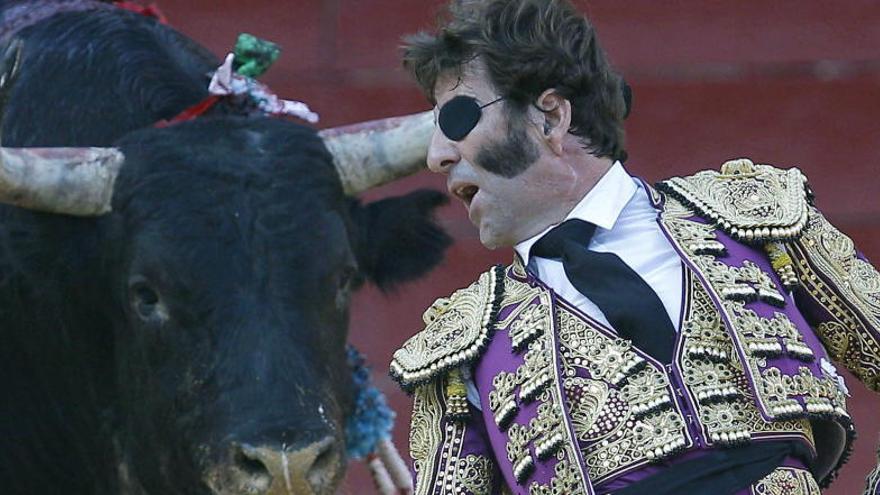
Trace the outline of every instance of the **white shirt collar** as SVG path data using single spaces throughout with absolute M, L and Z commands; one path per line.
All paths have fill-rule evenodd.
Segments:
M 611 230 L 619 217 L 624 208 L 639 188 L 633 179 L 626 171 L 621 163 L 617 161 L 571 211 L 564 220 L 576 218 L 596 225 L 600 229 Z M 514 249 L 527 267 L 529 261 L 529 253 L 532 247 L 539 239 L 556 225 L 551 225 L 538 234 L 515 245 Z

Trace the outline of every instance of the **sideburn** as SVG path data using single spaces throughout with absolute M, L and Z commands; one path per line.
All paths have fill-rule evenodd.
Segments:
M 507 178 L 516 177 L 530 167 L 539 157 L 538 146 L 527 136 L 526 127 L 522 120 L 513 118 L 509 120 L 509 132 L 505 139 L 491 143 L 481 149 L 475 158 L 475 164 L 494 174 Z

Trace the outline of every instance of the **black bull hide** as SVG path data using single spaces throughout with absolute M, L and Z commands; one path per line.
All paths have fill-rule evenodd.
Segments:
M 0 376 L 4 389 L 0 410 L 0 492 L 14 494 L 194 494 L 271 493 L 331 492 L 344 472 L 343 422 L 352 409 L 352 381 L 345 357 L 350 292 L 365 278 L 383 287 L 422 275 L 440 261 L 450 240 L 432 221 L 432 210 L 444 201 L 440 193 L 422 191 L 365 205 L 345 196 L 324 144 L 312 130 L 286 121 L 240 114 L 222 105 L 204 119 L 155 130 L 149 124 L 171 116 L 206 96 L 207 72 L 219 62 L 185 37 L 144 17 L 120 11 L 61 13 L 17 32 L 24 45 L 20 74 L 12 90 L 3 123 L 3 146 L 117 146 L 127 158 L 115 187 L 112 213 L 96 218 L 76 218 L 0 206 Z M 282 461 L 292 466 L 283 485 L 274 466 Z

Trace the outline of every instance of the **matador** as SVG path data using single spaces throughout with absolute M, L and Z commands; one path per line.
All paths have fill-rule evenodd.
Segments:
M 847 237 L 824 218 L 803 172 L 739 159 L 725 162 L 718 168 L 649 185 L 626 172 L 622 124 L 632 102 L 628 87 L 610 68 L 588 21 L 565 1 L 488 0 L 453 3 L 448 20 L 436 33 L 422 33 L 408 38 L 404 62 L 434 105 L 437 124 L 428 153 L 428 168 L 446 176 L 450 193 L 462 200 L 486 247 L 513 246 L 516 255 L 510 265 L 491 268 L 473 284 L 435 302 L 424 314 L 424 327 L 394 354 L 390 373 L 414 399 L 410 438 L 417 494 L 738 494 L 819 494 L 848 457 L 855 431 L 846 403 L 848 391 L 835 366 L 845 366 L 869 388 L 880 392 L 880 275 Z M 880 467 L 869 476 L 865 494 L 880 495 Z

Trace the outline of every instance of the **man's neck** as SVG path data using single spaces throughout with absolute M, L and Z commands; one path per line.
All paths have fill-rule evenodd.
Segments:
M 569 211 L 589 193 L 609 171 L 615 162 L 607 157 L 598 157 L 585 150 L 579 138 L 570 134 L 564 145 L 563 154 L 559 159 L 571 170 L 572 178 L 572 186 L 562 200 L 570 204 Z

